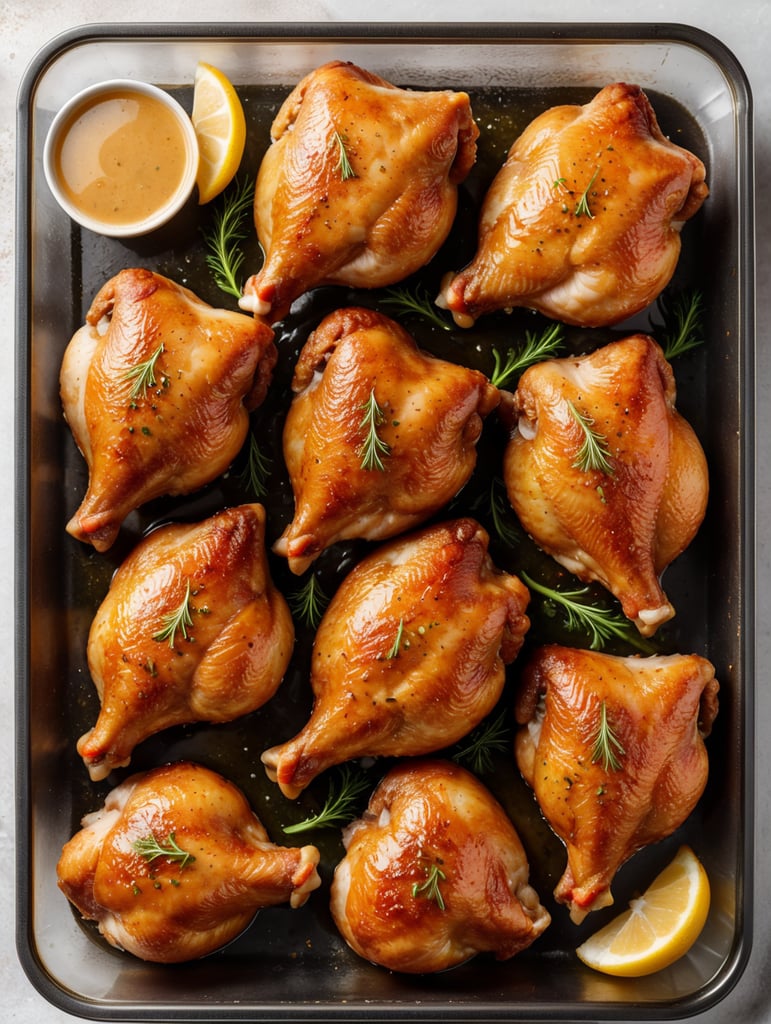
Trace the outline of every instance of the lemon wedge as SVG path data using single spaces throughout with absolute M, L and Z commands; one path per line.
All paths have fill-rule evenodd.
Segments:
M 207 63 L 199 62 L 195 71 L 192 120 L 198 141 L 200 154 L 197 181 L 200 204 L 208 203 L 225 189 L 237 172 L 244 152 L 246 137 L 246 124 L 243 108 L 233 85 L 221 71 Z
M 639 977 L 663 969 L 684 955 L 697 939 L 707 918 L 710 902 L 710 887 L 706 871 L 689 846 L 682 846 L 672 861 L 654 880 L 642 896 L 630 902 L 629 908 L 592 936 L 576 949 L 577 956 L 590 967 L 607 974 L 626 977 Z

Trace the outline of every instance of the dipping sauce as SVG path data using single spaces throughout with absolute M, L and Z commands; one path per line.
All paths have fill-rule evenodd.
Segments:
M 186 141 L 178 120 L 170 109 L 155 97 L 138 92 L 116 91 L 97 95 L 75 111 L 61 133 L 54 154 L 54 166 L 62 191 L 71 204 L 87 216 L 108 225 L 127 225 L 145 220 L 166 204 L 180 187 L 188 161 Z

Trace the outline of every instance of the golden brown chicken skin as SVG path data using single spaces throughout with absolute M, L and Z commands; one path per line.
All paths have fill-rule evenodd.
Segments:
M 447 237 L 456 214 L 458 184 L 464 180 L 475 160 L 477 131 L 466 93 L 446 91 L 425 92 L 402 89 L 351 63 L 333 60 L 305 76 L 284 102 L 271 128 L 272 143 L 261 162 L 256 184 L 254 211 L 257 234 L 266 254 L 263 268 L 247 280 L 240 306 L 273 322 L 284 317 L 295 298 L 321 283 L 370 288 L 396 283 L 427 263 Z
M 411 336 L 391 319 L 366 308 L 346 308 L 327 316 L 309 338 L 297 363 L 292 386 L 295 394 L 284 428 L 284 453 L 295 497 L 294 517 L 274 547 L 295 573 L 302 573 L 323 550 L 342 539 L 382 540 L 419 525 L 452 499 L 468 480 L 476 463 L 476 445 L 486 416 L 499 404 L 499 393 L 482 373 L 441 360 L 420 351 Z
M 470 773 L 449 761 L 404 762 L 389 772 L 374 792 L 365 815 L 348 827 L 343 835 L 347 854 L 337 867 L 331 889 L 331 909 L 336 925 L 351 948 L 363 958 L 396 972 L 427 973 L 449 969 L 482 952 L 504 961 L 531 945 L 551 921 L 530 883 L 527 856 L 515 828 L 491 793 Z
M 612 903 L 611 884 L 618 868 L 637 851 L 673 833 L 690 815 L 705 788 L 708 774 L 708 759 L 703 737 L 709 734 L 717 709 L 718 684 L 710 661 L 695 655 L 622 657 L 552 645 L 540 648 L 526 665 L 516 703 L 516 720 L 522 726 L 515 739 L 516 761 L 549 824 L 567 848 L 567 867 L 555 890 L 556 899 L 570 908 L 571 918 L 578 924 L 587 913 Z
M 588 326 L 605 326 L 620 322 L 649 305 L 670 281 L 680 255 L 682 225 L 698 211 L 708 193 L 703 162 L 692 153 L 668 140 L 662 133 L 648 98 L 638 86 L 619 83 L 604 87 L 587 105 L 559 105 L 538 116 L 514 143 L 503 166 L 489 188 L 481 209 L 477 251 L 470 265 L 444 279 L 438 303 L 451 310 L 459 326 L 469 327 L 480 315 L 517 306 L 529 307 L 563 322 Z
M 199 721 L 225 722 L 257 709 L 273 696 L 281 682 L 293 650 L 294 630 L 290 609 L 270 578 L 264 541 L 265 510 L 256 503 L 225 510 L 200 523 L 166 525 L 149 534 L 120 566 L 90 628 L 87 651 L 89 668 L 102 703 L 96 725 L 80 738 L 77 748 L 93 780 L 104 779 L 115 767 L 128 765 L 134 747 L 145 738 L 171 726 Z
M 488 553 L 488 534 L 472 519 L 460 519 L 429 527 L 384 545 L 363 559 L 345 578 L 323 616 L 314 641 L 311 670 L 314 705 L 308 722 L 294 738 L 262 753 L 268 775 L 292 799 L 325 769 L 356 757 L 428 754 L 450 745 L 472 730 L 492 709 L 500 697 L 505 679 L 505 666 L 516 658 L 530 623 L 525 613 L 530 594 L 517 578 L 496 569 Z
M 709 487 L 706 457 L 692 428 L 675 408 L 676 390 L 673 372 L 656 341 L 644 335 L 634 335 L 584 356 L 544 361 L 523 373 L 508 414 L 512 422 L 512 433 L 504 454 L 504 475 L 508 496 L 521 522 L 539 546 L 583 581 L 599 581 L 619 599 L 625 614 L 646 637 L 676 613 L 658 580 L 665 567 L 691 543 L 705 515 Z M 590 445 L 601 450 L 589 456 Z
M 260 908 L 286 903 L 299 908 L 321 882 L 316 867 L 320 856 L 316 847 L 287 848 L 274 845 L 241 791 L 217 773 L 194 763 L 181 762 L 131 776 L 110 792 L 102 808 L 84 817 L 81 830 L 64 846 L 57 868 L 59 887 L 85 918 L 94 921 L 107 942 L 144 960 L 165 963 L 183 962 L 205 956 L 234 939 L 247 927 Z
M 243 444 L 248 428 L 248 412 L 264 399 L 277 355 L 271 328 L 246 315 L 209 306 L 189 290 L 160 275 L 144 269 L 126 269 L 108 281 L 93 300 L 84 325 L 76 333 L 65 351 L 60 377 L 64 413 L 89 469 L 88 490 L 67 528 L 72 535 L 103 552 L 112 545 L 126 516 L 143 504 L 162 495 L 188 494 L 213 480 L 226 469 Z

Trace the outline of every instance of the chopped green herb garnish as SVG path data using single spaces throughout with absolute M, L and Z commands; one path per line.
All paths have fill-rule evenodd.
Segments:
M 594 215 L 591 211 L 588 198 L 590 190 L 593 186 L 599 172 L 600 167 L 597 167 L 588 184 L 577 203 L 575 209 L 574 213 L 576 217 L 586 216 L 590 219 L 594 219 Z

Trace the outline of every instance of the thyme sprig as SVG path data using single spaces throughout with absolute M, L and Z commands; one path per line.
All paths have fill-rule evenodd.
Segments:
M 564 342 L 564 331 L 562 323 L 555 323 L 548 326 L 540 333 L 526 331 L 524 346 L 517 352 L 513 348 L 508 350 L 504 361 L 496 349 L 493 350 L 494 369 L 489 381 L 498 389 L 505 388 L 528 367 L 555 355 Z
M 621 613 L 609 608 L 590 605 L 583 602 L 589 593 L 589 586 L 561 591 L 538 583 L 532 579 L 523 570 L 518 573 L 530 590 L 538 593 L 549 601 L 561 607 L 565 612 L 565 628 L 570 632 L 588 632 L 590 639 L 590 650 L 602 650 L 606 642 L 614 638 L 623 640 L 647 652 L 651 647 L 643 641 L 632 622 Z
M 385 409 L 378 404 L 373 387 L 367 400 L 359 406 L 364 412 L 359 426 L 360 430 L 366 431 L 365 439 L 360 449 L 361 459 L 361 468 L 366 471 L 377 470 L 381 472 L 386 471 L 381 457 L 387 457 L 391 451 L 390 446 L 378 435 L 378 429 L 385 421 Z
M 201 231 L 207 248 L 205 256 L 206 265 L 213 271 L 216 284 L 225 293 L 240 299 L 242 290 L 239 274 L 245 255 L 239 244 L 247 236 L 246 219 L 253 206 L 254 184 L 247 178 L 236 180 L 223 194 L 221 202 L 215 207 L 212 226 Z
M 583 431 L 584 439 L 572 466 L 583 472 L 598 471 L 611 477 L 614 472 L 613 467 L 609 459 L 610 453 L 607 440 L 603 434 L 593 429 L 594 421 L 591 417 L 577 409 L 573 402 L 567 402 L 571 414 Z
M 382 304 L 392 306 L 396 312 L 408 315 L 413 314 L 421 316 L 445 331 L 451 331 L 453 325 L 445 318 L 441 314 L 431 299 L 426 287 L 418 284 L 412 292 L 406 287 L 387 288 Z
M 614 733 L 608 720 L 606 703 L 603 699 L 600 708 L 600 716 L 597 731 L 592 748 L 592 763 L 601 763 L 605 771 L 611 770 L 616 771 L 620 769 L 621 765 L 619 758 L 624 756 L 626 752 L 622 744 Z
M 311 574 L 302 586 L 289 599 L 290 608 L 295 615 L 306 625 L 313 630 L 317 627 L 328 604 L 329 600 L 315 574 Z
M 178 607 L 162 617 L 163 627 L 153 635 L 153 640 L 160 642 L 167 640 L 170 648 L 174 647 L 176 631 L 180 631 L 184 640 L 188 639 L 188 628 L 193 625 L 191 610 L 191 594 L 190 581 L 188 580 L 186 586 L 185 596 Z
M 242 485 L 248 489 L 250 493 L 259 498 L 267 496 L 267 479 L 273 461 L 263 453 L 253 432 L 249 432 L 247 462 L 239 477 Z
M 403 618 L 400 618 L 394 640 L 386 656 L 389 661 L 395 658 L 399 655 L 402 644 L 404 631 L 404 622 Z
M 452 759 L 457 763 L 465 765 L 478 775 L 489 773 L 493 769 L 495 753 L 505 753 L 509 748 L 509 731 L 506 725 L 506 714 L 503 710 L 496 718 L 485 721 L 470 733 L 464 746 L 457 750 Z
M 320 811 L 297 823 L 284 827 L 283 831 L 287 834 L 295 834 L 316 828 L 341 827 L 349 823 L 355 818 L 357 813 L 356 807 L 359 796 L 370 788 L 371 784 L 366 775 L 354 773 L 349 764 L 343 764 L 337 778 L 330 781 L 327 798 Z
M 339 158 L 336 169 L 340 174 L 342 182 L 357 177 L 356 173 L 350 161 L 348 150 L 348 136 L 335 130 L 331 146 L 336 144 Z
M 426 876 L 423 882 L 414 882 L 411 888 L 411 894 L 414 899 L 423 896 L 430 901 L 435 901 L 438 907 L 442 912 L 446 909 L 443 896 L 439 887 L 441 882 L 446 881 L 446 875 L 440 866 L 442 860 L 438 858 L 430 863 L 423 863 L 423 868 Z M 428 859 L 426 855 L 421 852 L 420 859 L 422 863 Z
M 132 400 L 146 397 L 148 387 L 154 387 L 157 383 L 155 374 L 157 361 L 165 349 L 162 342 L 149 358 L 128 369 L 123 375 L 123 380 L 133 383 L 129 393 Z
M 179 862 L 180 871 L 184 869 L 187 865 L 195 861 L 195 856 L 187 851 L 183 850 L 176 842 L 175 832 L 170 832 L 167 837 L 166 845 L 158 841 L 153 833 L 145 837 L 136 839 L 132 844 L 132 849 L 150 863 L 160 857 L 164 857 L 173 862 Z
M 657 303 L 664 321 L 662 326 L 663 334 L 662 349 L 665 358 L 669 361 L 691 350 L 704 344 L 703 319 L 704 310 L 702 293 L 695 288 L 678 294 L 671 299 L 662 294 Z
M 594 219 L 594 215 L 591 210 L 589 204 L 589 194 L 599 173 L 599 165 L 595 170 L 586 188 L 577 202 L 575 207 L 574 214 L 576 217 L 585 216 L 590 219 Z

